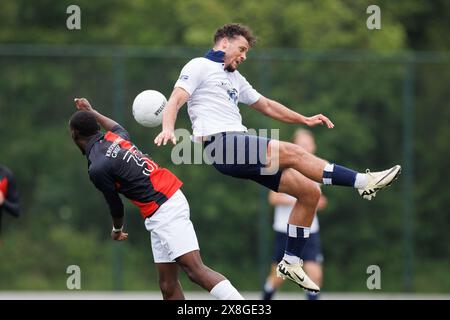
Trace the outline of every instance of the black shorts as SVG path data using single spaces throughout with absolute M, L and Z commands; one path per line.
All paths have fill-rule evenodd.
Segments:
M 282 171 L 283 170 L 279 170 L 270 174 L 264 171 L 266 167 L 266 156 L 268 144 L 270 139 L 263 137 L 252 135 L 242 132 L 224 132 L 210 136 L 210 140 L 204 142 L 204 148 L 209 160 L 217 170 L 223 174 L 238 178 L 252 180 L 272 190 L 277 192 L 279 187 Z

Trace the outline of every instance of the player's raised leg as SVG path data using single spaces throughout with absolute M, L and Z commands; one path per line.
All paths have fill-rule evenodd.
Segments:
M 317 293 L 320 289 L 308 276 L 303 270 L 301 257 L 306 244 L 309 237 L 310 229 L 321 193 L 320 189 L 315 182 L 307 178 L 294 169 L 285 169 L 282 174 L 280 182 L 279 191 L 290 195 L 298 199 L 293 208 L 288 221 L 287 230 L 287 239 L 285 253 L 282 260 L 277 267 L 277 275 L 284 279 L 288 279 L 295 282 L 304 289 Z
M 271 140 L 269 144 L 270 154 L 272 158 L 278 156 L 278 163 L 281 168 L 293 168 L 314 181 L 328 185 L 336 185 L 352 187 L 358 189 L 359 194 L 365 199 L 370 200 L 374 197 L 378 191 L 390 185 L 398 176 L 401 172 L 401 167 L 398 165 L 386 170 L 378 172 L 370 172 L 368 169 L 366 173 L 359 173 L 351 169 L 335 164 L 330 163 L 307 152 L 301 147 L 292 143 L 275 140 Z

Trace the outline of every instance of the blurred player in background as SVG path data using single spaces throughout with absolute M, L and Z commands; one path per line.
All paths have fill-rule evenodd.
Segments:
M 112 240 L 127 240 L 128 234 L 123 231 L 124 219 L 124 209 L 119 193 L 126 197 L 139 208 L 147 229 L 151 235 L 152 252 L 159 276 L 159 283 L 164 299 L 184 299 L 183 291 L 178 277 L 179 267 L 183 269 L 191 280 L 210 292 L 215 298 L 223 300 L 239 300 L 244 299 L 225 277 L 204 265 L 201 258 L 197 238 L 190 217 L 189 205 L 181 190 L 182 182 L 168 170 L 161 167 L 146 155 L 141 153 L 130 141 L 129 133 L 117 123 L 94 110 L 86 98 L 74 99 L 78 110 L 71 118 L 69 124 L 73 140 L 87 158 L 89 176 L 94 185 L 102 192 L 109 206 L 113 226 L 111 233 Z M 99 124 L 108 132 L 102 134 Z
M 2 224 L 2 215 L 3 209 L 10 214 L 15 217 L 19 217 L 20 211 L 19 194 L 15 179 L 12 172 L 8 168 L 4 166 L 0 165 L 0 240 L 1 242 Z
M 309 278 L 302 268 L 301 255 L 309 237 L 310 229 L 321 193 L 317 183 L 345 186 L 357 189 L 362 197 L 369 200 L 376 196 L 378 191 L 390 185 L 400 173 L 401 167 L 397 165 L 385 171 L 360 173 L 345 167 L 325 161 L 309 153 L 301 147 L 291 143 L 248 134 L 247 129 L 242 123 L 242 118 L 238 106 L 239 102 L 246 104 L 265 115 L 279 121 L 310 126 L 323 125 L 333 129 L 334 125 L 326 116 L 320 114 L 309 117 L 301 115 L 278 102 L 265 97 L 256 91 L 237 69 L 246 59 L 248 51 L 256 40 L 249 28 L 239 24 L 227 24 L 215 31 L 214 46 L 202 57 L 194 58 L 184 66 L 163 112 L 163 131 L 153 140 L 158 146 L 169 141 L 176 144 L 175 123 L 179 109 L 188 101 L 188 112 L 192 123 L 194 140 L 203 142 L 206 150 L 213 150 L 222 154 L 222 158 L 209 159 L 215 168 L 222 173 L 233 177 L 252 180 L 276 192 L 282 192 L 302 200 L 296 202 L 289 218 L 287 229 L 288 235 L 285 254 L 277 269 L 277 275 L 293 281 L 303 288 L 317 293 L 321 289 Z M 267 168 L 278 168 L 269 176 Z
M 271 300 L 274 294 L 284 281 L 282 278 L 277 277 L 276 270 L 277 265 L 282 259 L 285 251 L 285 247 L 287 239 L 286 228 L 290 214 L 294 206 L 297 199 L 284 193 L 277 193 L 271 190 L 269 193 L 269 203 L 275 207 L 273 228 L 275 232 L 274 241 L 273 262 L 271 266 L 271 271 L 264 286 L 262 300 Z M 310 276 L 311 280 L 319 286 L 322 284 L 323 272 L 322 268 L 323 256 L 321 248 L 319 230 L 319 222 L 316 214 L 310 228 L 310 236 L 301 257 L 304 262 L 304 270 Z M 309 153 L 314 154 L 316 149 L 316 144 L 312 134 L 309 130 L 299 129 L 294 133 L 293 142 L 302 147 Z M 327 198 L 322 194 L 318 202 L 317 211 L 323 210 L 327 204 Z M 319 294 L 306 291 L 307 300 L 318 300 Z

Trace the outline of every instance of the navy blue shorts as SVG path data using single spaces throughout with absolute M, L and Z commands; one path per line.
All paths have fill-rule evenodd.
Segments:
M 223 174 L 238 178 L 252 180 L 272 190 L 277 192 L 279 187 L 282 171 L 279 170 L 271 174 L 264 174 L 264 170 L 266 166 L 266 155 L 268 144 L 270 139 L 263 137 L 252 135 L 242 132 L 224 132 L 211 136 L 210 140 L 204 142 L 204 151 L 215 168 Z
M 319 232 L 315 233 L 311 233 L 302 255 L 303 261 L 310 261 L 320 263 L 322 263 L 323 259 L 320 240 Z M 287 234 L 282 232 L 275 232 L 275 239 L 273 255 L 272 260 L 275 263 L 279 263 L 282 259 L 284 255 L 286 246 Z

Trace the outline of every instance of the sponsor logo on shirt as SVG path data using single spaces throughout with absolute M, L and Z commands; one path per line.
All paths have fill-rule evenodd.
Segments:
M 237 105 L 238 101 L 238 93 L 236 89 L 234 88 L 233 88 L 230 90 L 231 89 L 227 90 L 228 97 L 229 95 L 229 100 L 233 101 L 233 103 Z
M 225 90 L 226 90 L 228 96 L 230 101 L 232 101 L 236 106 L 238 102 L 238 93 L 237 89 L 234 88 L 230 82 L 228 82 L 220 81 L 217 85 Z

